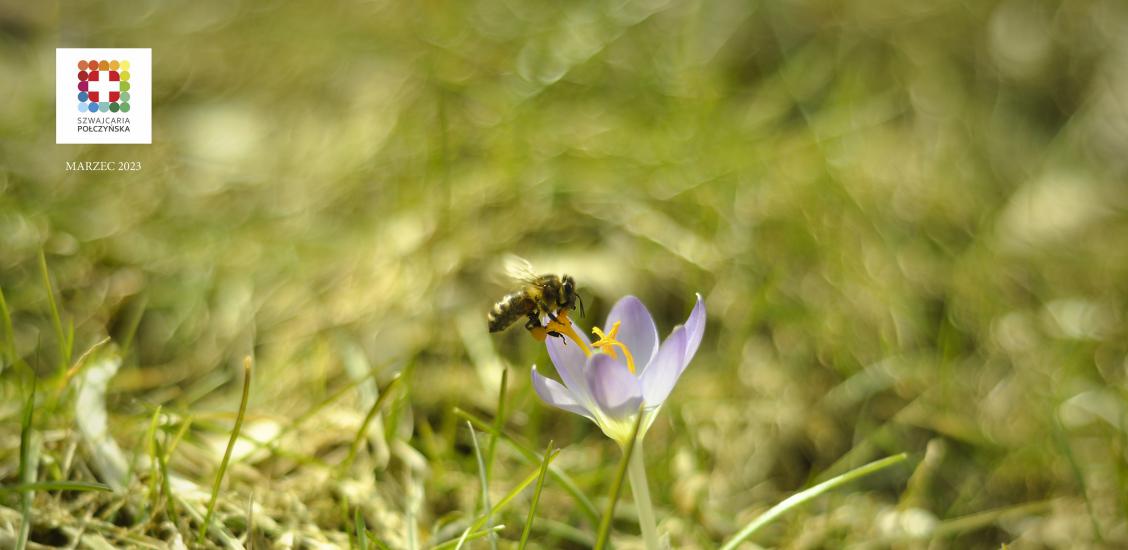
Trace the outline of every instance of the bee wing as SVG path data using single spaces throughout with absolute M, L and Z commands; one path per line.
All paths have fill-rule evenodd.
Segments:
M 504 271 L 507 277 L 513 281 L 523 283 L 528 283 L 534 281 L 538 276 L 530 262 L 519 256 L 512 254 L 507 254 L 504 258 Z

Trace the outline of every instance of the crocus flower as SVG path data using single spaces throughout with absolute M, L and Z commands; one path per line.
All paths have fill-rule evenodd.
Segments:
M 699 347 L 705 327 L 706 316 L 702 297 L 698 293 L 696 304 L 684 325 L 677 326 L 665 340 L 659 344 L 659 334 L 652 316 L 640 300 L 633 296 L 625 296 L 613 307 L 603 328 L 594 328 L 593 332 L 598 338 L 594 343 L 565 315 L 559 315 L 560 321 L 550 321 L 548 328 L 569 338 L 547 338 L 546 343 L 549 355 L 563 383 L 544 377 L 533 365 L 532 378 L 535 391 L 545 403 L 585 417 L 596 423 L 606 435 L 623 446 L 627 445 L 638 414 L 643 414 L 639 438 L 646 431 Z

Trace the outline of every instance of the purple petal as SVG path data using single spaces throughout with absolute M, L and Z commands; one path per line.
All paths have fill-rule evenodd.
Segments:
M 685 351 L 685 357 L 681 368 L 683 371 L 693 358 L 701 342 L 704 332 L 706 321 L 706 314 L 702 296 L 697 293 L 697 302 L 685 324 L 687 337 Z
M 631 373 L 625 365 L 605 354 L 594 354 L 585 371 L 585 376 L 596 404 L 605 415 L 613 419 L 622 419 L 636 413 L 642 403 L 641 386 L 637 377 Z
M 580 347 L 573 340 L 566 338 L 550 337 L 546 338 L 546 346 L 551 360 L 564 384 L 581 403 L 590 401 L 590 393 L 583 373 L 588 357 Z M 572 328 L 590 350 L 590 342 L 579 327 L 573 321 Z
M 577 401 L 569 390 L 556 381 L 540 375 L 535 366 L 532 367 L 532 380 L 534 389 L 543 402 L 566 411 L 595 420 L 589 411 Z
M 648 406 L 660 405 L 669 395 L 684 369 L 688 334 L 686 327 L 679 325 L 661 346 L 654 360 L 641 375 L 643 395 Z
M 643 368 L 652 360 L 657 351 L 658 345 L 658 332 L 651 314 L 638 298 L 628 295 L 619 300 L 613 307 L 603 331 L 608 333 L 616 321 L 621 322 L 617 339 L 628 347 L 638 368 Z

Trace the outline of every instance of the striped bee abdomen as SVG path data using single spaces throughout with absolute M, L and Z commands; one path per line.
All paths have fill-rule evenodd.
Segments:
M 495 303 L 487 317 L 490 332 L 499 332 L 536 309 L 536 303 L 523 291 L 516 291 L 505 296 Z

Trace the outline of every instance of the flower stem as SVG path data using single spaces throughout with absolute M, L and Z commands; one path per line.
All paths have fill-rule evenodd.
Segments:
M 636 507 L 638 512 L 640 528 L 644 541 L 646 550 L 656 550 L 660 548 L 655 516 L 649 491 L 642 449 L 642 439 L 638 438 L 635 442 L 636 447 L 631 454 L 628 474 Z

